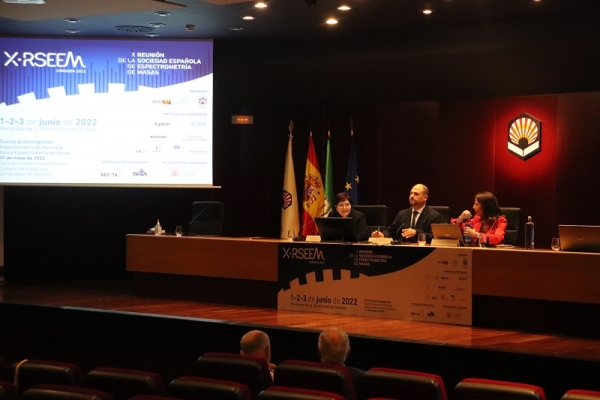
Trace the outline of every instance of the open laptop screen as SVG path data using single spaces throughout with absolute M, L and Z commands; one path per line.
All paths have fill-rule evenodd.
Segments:
M 316 217 L 315 221 L 322 241 L 336 241 L 357 242 L 357 235 L 356 228 L 351 217 Z
M 450 244 L 450 240 L 453 240 L 455 244 L 458 243 L 461 247 L 464 243 L 463 234 L 460 225 L 450 224 L 446 224 L 432 223 L 431 225 L 434 241 L 432 241 L 432 245 L 443 245 L 443 240 Z M 441 240 L 435 240 L 437 239 L 443 239 Z
M 584 225 L 559 225 L 558 228 L 561 247 L 561 250 L 568 251 L 591 252 L 600 252 L 600 226 Z

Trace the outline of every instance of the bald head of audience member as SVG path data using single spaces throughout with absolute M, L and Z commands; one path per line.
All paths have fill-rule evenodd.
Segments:
M 339 328 L 328 328 L 320 333 L 318 344 L 318 349 L 321 361 L 324 362 L 344 365 L 350 351 L 349 338 L 345 331 Z
M 270 363 L 271 357 L 271 352 L 270 339 L 268 335 L 264 332 L 259 330 L 252 330 L 242 336 L 240 343 L 240 354 L 258 357 L 264 357 L 267 361 L 267 363 Z

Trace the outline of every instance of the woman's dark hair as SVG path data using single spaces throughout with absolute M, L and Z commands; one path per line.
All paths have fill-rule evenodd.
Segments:
M 337 206 L 338 203 L 342 202 L 347 200 L 351 205 L 352 203 L 351 198 L 347 192 L 341 192 L 337 194 L 336 195 L 334 199 L 334 206 Z
M 486 220 L 493 219 L 497 218 L 500 214 L 500 208 L 497 200 L 495 196 L 490 192 L 480 192 L 476 194 L 475 198 L 482 207 L 483 213 L 483 219 Z

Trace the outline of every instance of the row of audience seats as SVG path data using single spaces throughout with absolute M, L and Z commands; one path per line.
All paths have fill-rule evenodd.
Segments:
M 185 376 L 175 379 L 165 387 L 160 375 L 150 372 L 116 368 L 96 368 L 84 376 L 78 366 L 73 364 L 32 360 L 25 360 L 11 367 L 14 377 L 14 383 L 0 381 L 0 400 L 55 400 L 62 399 L 85 400 L 157 400 L 180 399 L 243 400 L 331 400 L 390 399 L 413 400 L 449 400 L 442 378 L 436 374 L 387 368 L 372 368 L 365 372 L 360 391 L 355 390 L 349 369 L 342 365 L 292 360 L 284 361 L 276 368 L 273 381 L 266 360 L 261 358 L 225 353 L 207 353 L 196 361 L 196 376 Z M 466 378 L 457 384 L 452 393 L 452 400 L 546 400 L 544 389 L 534 385 L 475 378 Z M 560 400 L 600 400 L 600 392 L 576 389 L 567 391 Z
M 367 224 L 371 232 L 382 227 L 387 227 L 392 220 L 387 217 L 389 217 L 389 210 L 387 206 L 383 205 L 352 205 L 353 209 L 364 213 Z M 501 207 L 500 210 L 502 215 L 506 217 L 508 223 L 505 236 L 504 243 L 510 245 L 516 246 L 519 238 L 521 225 L 523 220 L 523 209 L 514 207 Z M 442 215 L 443 223 L 450 223 L 452 216 L 452 212 L 449 206 L 429 206 L 429 208 L 434 209 Z

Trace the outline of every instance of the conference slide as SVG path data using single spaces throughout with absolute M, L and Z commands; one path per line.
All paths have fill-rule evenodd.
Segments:
M 209 40 L 190 41 L 0 38 L 1 78 L 0 99 L 0 184 L 20 184 L 106 186 L 193 187 L 211 186 L 213 177 L 212 121 L 213 101 L 213 42 Z

